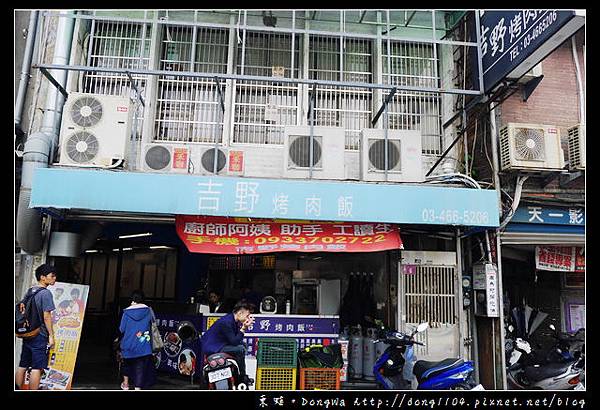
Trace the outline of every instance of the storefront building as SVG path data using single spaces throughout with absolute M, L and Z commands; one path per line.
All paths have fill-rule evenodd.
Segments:
M 476 19 L 476 13 L 372 11 L 277 11 L 274 18 L 258 11 L 102 11 L 42 13 L 43 23 L 56 32 L 56 47 L 34 65 L 40 82 L 48 85 L 44 115 L 35 118 L 37 97 L 32 104 L 32 124 L 42 124 L 38 133 L 31 133 L 25 145 L 16 234 L 22 254 L 16 293 L 30 284 L 35 267 L 47 260 L 58 266 L 61 281 L 90 286 L 82 340 L 112 341 L 122 308 L 133 289 L 142 289 L 156 310 L 162 332 L 173 333 L 180 321 L 191 320 L 200 334 L 216 319 L 201 307 L 209 290 L 217 290 L 228 306 L 241 298 L 243 288 L 250 288 L 259 303 L 266 295 L 275 298 L 276 311 L 259 314 L 246 339 L 251 357 L 258 337 L 294 336 L 300 345 L 333 343 L 359 323 L 364 337 L 376 318 L 389 327 L 406 330 L 424 321 L 431 323 L 416 356 L 427 361 L 455 357 L 478 361 L 472 307 L 463 301 L 465 238 L 499 227 L 497 193 L 460 174 L 458 155 L 450 144 L 459 127 L 447 118 L 458 118 L 453 104 L 463 95 L 479 95 L 479 90 L 448 87 L 456 71 L 452 50 L 478 47 L 461 29 L 460 18 Z M 174 341 L 157 365 L 167 372 L 190 375 L 191 371 L 179 364 L 199 357 L 197 341 Z M 38 30 L 37 54 L 44 43 L 43 30 Z M 349 306 L 365 304 L 363 309 L 348 316 Z M 356 370 L 356 379 L 370 378 L 369 372 Z M 403 29 L 391 30 L 391 24 L 401 22 Z

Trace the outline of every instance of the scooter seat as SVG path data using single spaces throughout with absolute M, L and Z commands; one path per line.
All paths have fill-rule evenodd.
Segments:
M 568 363 L 562 363 L 551 363 L 540 365 L 539 367 L 529 366 L 525 367 L 524 371 L 526 376 L 530 381 L 535 382 L 548 378 L 552 377 L 557 376 L 565 372 L 572 362 Z
M 414 366 L 413 373 L 416 377 L 419 383 L 426 379 L 434 376 L 448 370 L 453 368 L 458 367 L 464 363 L 464 360 L 459 358 L 449 358 L 444 360 L 435 362 L 426 361 L 422 360 L 417 361 Z

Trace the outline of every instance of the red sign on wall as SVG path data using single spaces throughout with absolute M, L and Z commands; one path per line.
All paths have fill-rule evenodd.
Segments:
M 243 173 L 244 159 L 244 151 L 235 151 L 231 150 L 233 151 L 229 151 L 229 169 L 228 169 L 230 173 Z
M 270 220 L 254 220 L 250 222 L 247 218 L 207 217 L 209 216 L 176 216 L 176 227 L 178 235 L 190 252 L 220 254 L 249 254 L 281 252 L 372 252 L 403 248 L 397 225 L 381 223 L 339 223 L 335 222 L 323 223 L 314 223 L 305 221 L 277 222 Z
M 188 166 L 188 158 L 189 152 L 187 148 L 174 148 L 173 153 L 173 168 L 176 169 L 183 169 L 187 170 Z
M 575 271 L 575 247 L 538 246 L 536 248 L 536 269 L 541 270 L 556 271 L 571 272 Z

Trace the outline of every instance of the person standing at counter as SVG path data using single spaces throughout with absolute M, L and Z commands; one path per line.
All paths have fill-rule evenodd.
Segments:
M 245 359 L 246 350 L 243 344 L 244 332 L 254 323 L 254 319 L 251 315 L 253 308 L 251 305 L 245 302 L 238 302 L 234 307 L 232 312 L 222 317 L 213 324 L 204 334 L 201 339 L 201 343 L 203 355 L 207 357 L 212 354 L 221 352 L 231 354 L 235 359 L 239 368 L 241 381 L 247 385 L 254 383 L 246 374 Z
M 255 308 L 259 307 L 262 299 L 262 295 L 246 286 L 241 288 L 241 302 L 244 302 L 252 304 Z
M 225 313 L 225 311 L 222 300 L 221 299 L 221 295 L 216 291 L 213 290 L 209 292 L 208 297 L 209 305 L 210 309 L 210 313 Z

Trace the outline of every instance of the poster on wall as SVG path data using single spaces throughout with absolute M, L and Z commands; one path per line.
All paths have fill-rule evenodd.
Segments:
M 576 248 L 574 247 L 539 246 L 536 246 L 536 269 L 539 270 L 554 271 L 571 272 L 575 272 Z
M 567 332 L 575 332 L 580 329 L 585 327 L 585 305 L 578 303 L 567 303 Z
M 74 371 L 89 291 L 89 285 L 56 282 L 54 286 L 48 287 L 52 294 L 56 309 L 52 313 L 52 320 L 55 339 L 55 345 L 49 352 L 48 370 L 44 374 L 40 382 L 40 390 L 70 390 L 72 385 Z
M 576 250 L 575 272 L 585 272 L 585 247 L 577 247 Z

